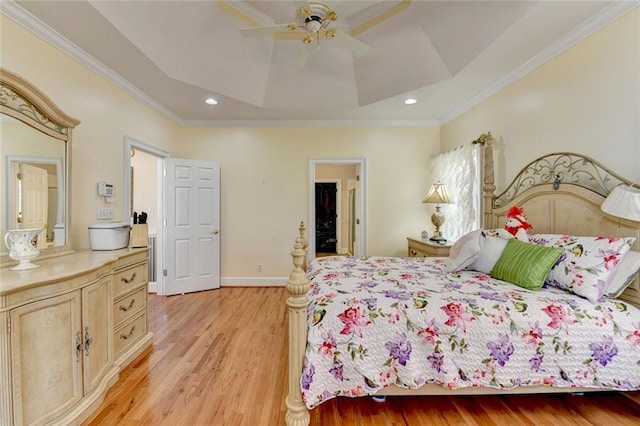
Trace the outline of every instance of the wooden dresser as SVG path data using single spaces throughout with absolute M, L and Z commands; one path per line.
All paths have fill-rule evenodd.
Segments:
M 408 257 L 448 257 L 452 242 L 447 241 L 445 245 L 437 244 L 434 241 L 417 238 L 413 238 L 407 237 L 408 245 Z
M 10 271 L 7 267 L 0 270 L 0 425 L 59 424 L 70 425 L 79 424 L 99 406 L 111 386 L 117 381 L 120 370 L 152 344 L 152 335 L 147 328 L 147 302 L 148 248 L 111 251 L 88 251 L 35 262 L 40 268 L 20 272 Z

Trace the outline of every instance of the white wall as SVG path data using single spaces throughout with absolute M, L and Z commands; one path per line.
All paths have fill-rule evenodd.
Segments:
M 490 130 L 499 143 L 497 185 L 499 190 L 504 188 L 521 168 L 534 159 L 552 152 L 569 151 L 587 155 L 631 181 L 640 182 L 640 8 L 627 14 L 491 97 L 471 110 L 442 126 L 442 143 L 445 150 L 475 139 L 480 134 Z

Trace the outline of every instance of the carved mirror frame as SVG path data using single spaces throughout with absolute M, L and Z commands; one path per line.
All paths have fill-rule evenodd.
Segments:
M 48 247 L 41 250 L 40 259 L 64 255 L 72 253 L 71 244 L 71 152 L 72 130 L 81 122 L 65 113 L 47 96 L 31 83 L 19 76 L 5 69 L 0 66 L 0 113 L 10 116 L 51 137 L 65 142 L 64 189 L 64 208 L 65 244 L 60 246 Z M 4 254 L 0 258 L 0 267 L 10 266 L 17 263 Z

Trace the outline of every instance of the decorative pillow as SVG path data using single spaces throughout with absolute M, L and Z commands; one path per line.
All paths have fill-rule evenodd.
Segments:
M 561 249 L 553 247 L 546 247 L 520 241 L 516 239 L 510 239 L 491 272 L 491 276 L 517 285 L 530 290 L 538 290 L 544 285 L 547 275 L 558 259 L 564 253 Z
M 445 263 L 445 269 L 449 272 L 459 271 L 465 268 L 476 260 L 480 255 L 482 246 L 481 243 L 482 231 L 478 229 L 460 237 L 451 247 L 449 253 L 449 257 Z
M 472 264 L 467 267 L 467 269 L 485 273 L 486 274 L 490 274 L 493 268 L 507 244 L 508 240 L 500 238 L 483 236 L 482 249 L 479 256 Z
M 501 233 L 502 230 L 503 232 L 503 229 L 499 229 L 495 228 L 497 229 L 484 229 L 483 232 L 486 238 L 487 237 L 494 237 L 499 238 Z
M 598 237 L 579 237 L 555 234 L 531 234 L 530 241 L 541 246 L 556 247 L 563 249 L 564 253 L 550 272 L 545 283 L 579 295 L 595 303 L 603 300 L 609 281 L 613 278 L 619 262 L 630 249 L 636 238 Z
M 640 252 L 630 251 L 624 255 L 614 276 L 607 287 L 606 296 L 610 298 L 617 298 L 631 283 L 640 273 Z

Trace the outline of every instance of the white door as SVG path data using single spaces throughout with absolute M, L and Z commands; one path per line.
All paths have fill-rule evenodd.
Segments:
M 45 169 L 27 164 L 21 163 L 20 166 L 21 186 L 20 197 L 19 203 L 22 216 L 22 227 L 25 229 L 41 229 L 38 239 L 38 248 L 42 248 L 46 247 L 46 235 L 48 212 L 48 173 Z
M 166 229 L 164 269 L 166 274 L 164 295 L 170 295 L 220 288 L 220 219 L 219 210 L 220 186 L 219 188 L 220 172 L 219 163 L 195 160 L 168 158 L 165 161 L 166 176 L 165 181 L 165 217 Z

